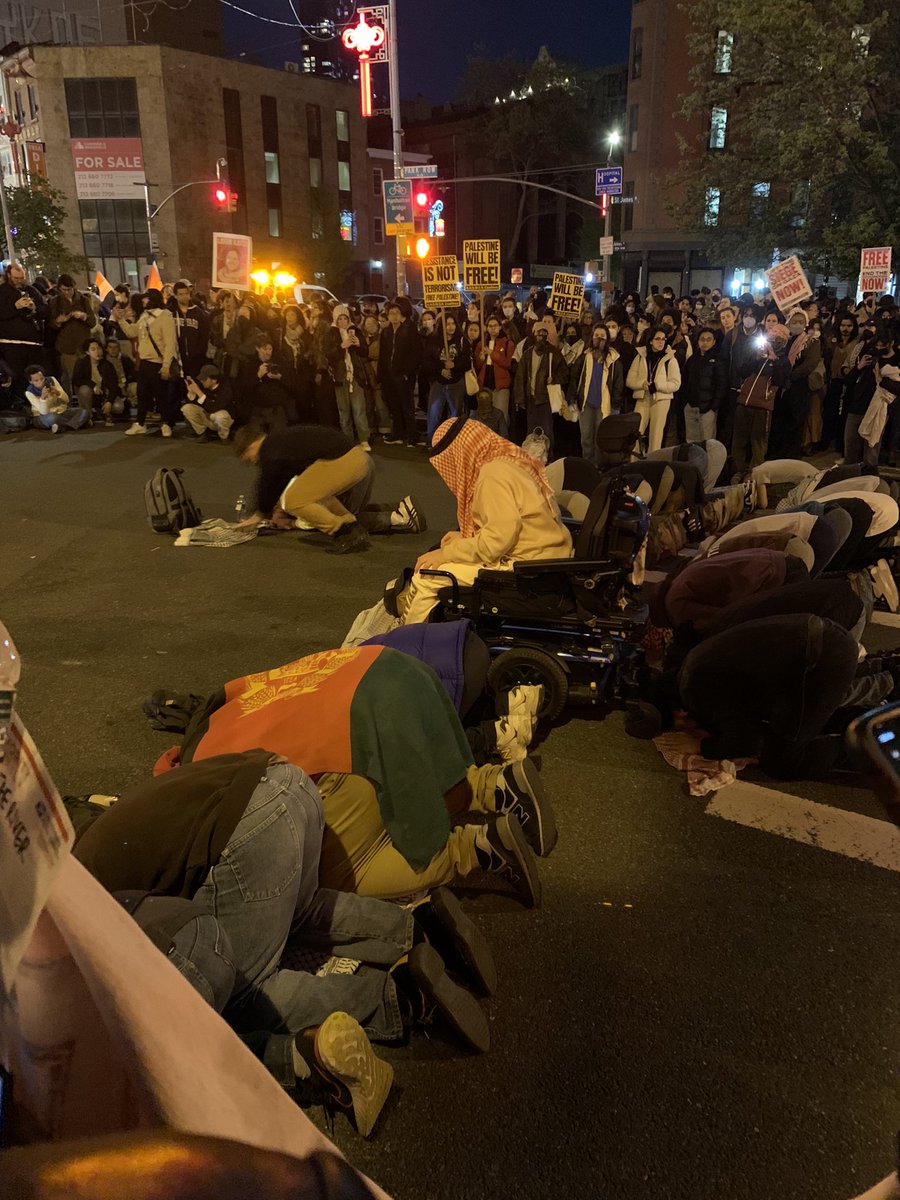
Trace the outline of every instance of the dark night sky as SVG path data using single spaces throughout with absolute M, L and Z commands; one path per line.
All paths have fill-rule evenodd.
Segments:
M 491 58 L 511 54 L 531 59 L 545 43 L 556 56 L 573 58 L 585 66 L 609 65 L 626 60 L 631 0 L 430 0 L 399 0 L 401 93 L 408 99 L 420 92 L 435 103 L 457 98 L 457 85 L 465 67 L 466 59 L 476 46 L 483 46 Z M 295 36 L 290 28 L 272 24 L 223 8 L 229 45 L 259 52 L 266 65 L 277 66 L 298 57 Z M 293 20 L 289 0 L 235 0 L 258 14 L 286 21 Z M 309 1 L 298 9 L 307 20 Z

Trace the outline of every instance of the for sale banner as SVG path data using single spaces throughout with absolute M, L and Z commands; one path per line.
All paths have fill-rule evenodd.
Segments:
M 90 200 L 144 200 L 142 185 L 146 182 L 141 138 L 114 138 L 98 139 L 76 138 L 70 141 L 75 177 L 77 199 Z
M 422 275 L 425 306 L 431 309 L 458 306 L 460 301 L 458 285 L 458 264 L 455 255 L 434 256 L 422 262 Z
M 892 246 L 865 248 L 861 251 L 859 291 L 864 292 L 883 292 L 887 289 L 891 275 Z
M 473 239 L 463 241 L 464 286 L 467 290 L 479 293 L 500 290 L 500 239 Z
M 798 257 L 794 255 L 779 263 L 774 267 L 764 272 L 770 292 L 775 303 L 782 312 L 786 314 L 803 300 L 812 296 L 812 290 Z
M 549 305 L 553 312 L 558 316 L 580 315 L 582 309 L 585 292 L 585 287 L 583 277 L 578 275 L 560 272 L 555 272 L 553 282 Z

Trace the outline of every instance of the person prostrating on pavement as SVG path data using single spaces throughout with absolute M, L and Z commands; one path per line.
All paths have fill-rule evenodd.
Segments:
M 372 533 L 418 532 L 426 527 L 424 519 L 411 497 L 406 497 L 396 506 L 368 506 L 375 475 L 371 457 L 339 430 L 320 425 L 299 425 L 286 432 L 265 434 L 247 425 L 235 437 L 235 452 L 244 461 L 259 466 L 255 510 L 240 526 L 249 527 L 263 523 L 278 504 L 285 512 L 332 538 L 331 552 L 342 554 L 363 551 L 370 547 L 367 529 Z

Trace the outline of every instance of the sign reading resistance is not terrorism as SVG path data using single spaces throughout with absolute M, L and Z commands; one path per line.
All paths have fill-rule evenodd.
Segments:
M 495 239 L 463 240 L 464 288 L 477 293 L 498 290 L 500 286 L 500 239 Z
M 459 302 L 457 258 L 453 255 L 433 257 L 422 262 L 422 275 L 425 306 L 432 309 L 444 307 L 457 307 Z

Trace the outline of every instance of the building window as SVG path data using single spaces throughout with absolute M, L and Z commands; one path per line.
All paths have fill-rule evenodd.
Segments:
M 381 246 L 385 244 L 384 225 L 384 219 L 381 217 L 373 217 L 373 244 L 376 246 Z
M 714 106 L 711 111 L 709 139 L 709 149 L 724 149 L 726 142 L 727 120 L 728 115 L 727 108 L 720 106 Z
M 240 199 L 237 211 L 231 218 L 233 232 L 246 234 L 248 229 L 248 211 L 242 128 L 241 102 L 240 93 L 236 89 L 224 88 L 222 92 L 226 151 L 225 155 L 227 159 L 229 183 Z
M 373 193 L 376 198 L 381 199 L 384 179 L 384 171 L 380 168 L 373 168 Z
M 750 216 L 751 221 L 758 221 L 762 219 L 765 213 L 767 202 L 770 195 L 770 188 L 771 186 L 769 182 L 759 182 L 754 184 L 751 193 Z
M 265 171 L 265 176 L 267 184 L 280 184 L 280 179 L 279 160 L 278 153 L 273 151 L 264 151 Z
M 281 236 L 281 216 L 280 209 L 276 208 L 269 208 L 268 213 L 268 221 L 269 235 L 274 238 Z
M 145 261 L 150 251 L 144 199 L 129 200 L 79 200 L 79 211 L 85 254 L 112 282 L 125 282 L 140 287 L 144 281 L 137 277 L 137 264 L 139 260 Z
M 732 68 L 734 34 L 723 30 L 718 32 L 716 47 L 714 70 L 716 74 L 731 74 Z
M 283 217 L 282 188 L 280 179 L 279 138 L 277 103 L 275 97 L 264 95 L 260 97 L 262 133 L 266 186 L 266 202 L 270 237 L 281 237 Z
M 631 80 L 637 80 L 641 78 L 642 68 L 643 38 L 643 27 L 637 27 L 632 32 L 631 59 Z
M 28 84 L 27 89 L 30 121 L 34 121 L 38 114 L 38 107 L 34 85 Z
M 338 185 L 339 191 L 349 193 L 351 189 L 350 180 L 350 164 L 346 162 L 338 162 Z
M 319 147 L 315 151 L 316 156 L 321 157 L 321 143 L 322 139 L 321 122 L 321 107 L 314 104 L 306 104 L 307 126 L 307 138 L 311 153 L 315 152 L 313 147 Z
M 322 164 L 320 158 L 310 158 L 309 163 L 310 187 L 316 189 L 321 187 L 322 179 Z
M 720 189 L 717 187 L 710 187 L 706 189 L 705 196 L 704 226 L 714 226 L 718 225 L 720 202 Z
M 634 215 L 634 204 L 626 204 L 620 206 L 622 210 L 622 232 L 629 232 L 633 229 Z M 633 197 L 635 193 L 634 190 L 635 186 L 634 181 L 625 181 L 623 184 L 623 197 Z
M 102 138 L 141 137 L 135 78 L 89 78 L 85 79 L 65 79 L 64 83 L 70 131 L 70 136 L 77 138 Z
M 628 148 L 629 152 L 636 152 L 638 147 L 638 128 L 639 108 L 638 104 L 633 104 L 629 107 L 628 114 Z
M 336 127 L 337 139 L 340 143 L 350 141 L 349 115 L 348 111 L 344 110 L 336 110 Z

